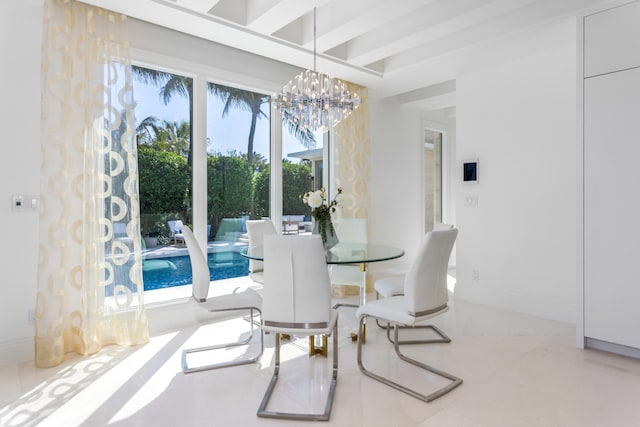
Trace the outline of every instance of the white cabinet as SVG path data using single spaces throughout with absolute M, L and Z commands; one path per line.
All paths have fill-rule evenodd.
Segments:
M 578 323 L 579 338 L 588 346 L 640 357 L 640 1 L 634 1 L 584 17 L 583 64 L 582 109 L 582 192 L 583 212 L 578 222 L 584 227 L 579 255 L 583 286 L 581 290 L 582 315 Z
M 584 333 L 585 337 L 636 348 L 640 347 L 640 68 L 628 70 L 585 79 L 584 84 Z
M 640 66 L 640 2 L 635 2 L 590 15 L 584 18 L 584 76 L 588 77 L 628 69 L 633 67 Z

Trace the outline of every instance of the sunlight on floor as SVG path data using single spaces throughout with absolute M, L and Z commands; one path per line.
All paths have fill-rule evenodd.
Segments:
M 155 375 L 151 376 L 147 382 L 141 385 L 133 395 L 114 416 L 109 423 L 121 421 L 129 417 L 145 407 L 163 393 L 168 388 L 176 374 L 176 363 L 179 363 L 179 355 L 176 357 L 167 357 L 165 362 L 158 368 Z M 179 333 L 172 333 L 154 337 L 147 346 L 150 349 L 144 348 L 138 350 L 138 354 L 146 350 L 145 354 L 141 355 L 135 366 L 139 369 L 143 368 L 144 364 L 148 364 L 155 358 L 162 359 L 161 350 L 173 340 L 178 338 Z

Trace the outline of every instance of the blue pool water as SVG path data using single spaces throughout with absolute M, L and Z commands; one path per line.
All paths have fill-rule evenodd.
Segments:
M 175 256 L 177 257 L 159 258 L 156 260 L 169 261 L 175 265 L 177 269 L 166 268 L 152 269 L 146 272 L 143 265 L 143 272 L 144 290 L 150 290 L 178 286 L 187 285 L 192 283 L 192 270 L 189 256 Z M 217 280 L 236 277 L 245 276 L 249 274 L 248 265 L 248 260 L 237 253 L 233 252 L 208 253 L 208 262 L 212 281 Z

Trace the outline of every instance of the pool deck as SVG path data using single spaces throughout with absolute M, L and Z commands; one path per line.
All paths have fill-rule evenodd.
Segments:
M 188 254 L 187 248 L 185 244 L 172 244 L 163 246 L 159 245 L 155 247 L 147 248 L 143 253 L 144 258 L 146 259 L 167 258 L 177 256 L 187 256 Z M 228 252 L 239 252 L 248 247 L 248 242 L 210 241 L 207 245 L 207 253 Z
M 182 243 L 180 244 L 159 245 L 154 247 L 147 247 L 147 249 L 142 251 L 145 259 L 165 258 L 177 256 L 187 256 L 188 254 L 186 244 Z M 244 236 L 235 241 L 222 241 L 209 241 L 207 244 L 207 253 L 228 252 L 239 252 L 248 247 L 248 238 Z M 300 235 L 311 234 L 311 231 L 301 230 L 294 234 Z

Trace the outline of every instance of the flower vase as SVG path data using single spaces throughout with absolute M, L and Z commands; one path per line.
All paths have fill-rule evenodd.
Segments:
M 322 237 L 323 244 L 325 251 L 329 250 L 338 243 L 338 238 L 334 227 L 330 218 L 325 219 L 318 219 L 314 220 L 314 225 L 313 229 L 312 234 L 318 234 Z

